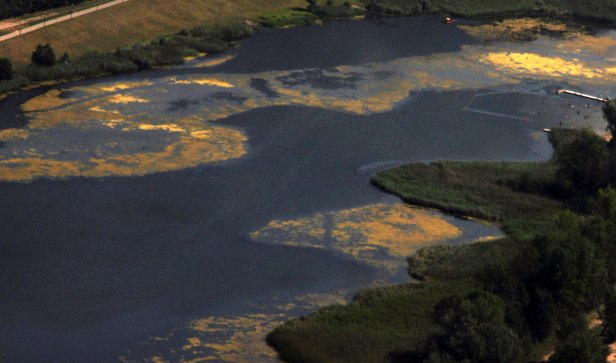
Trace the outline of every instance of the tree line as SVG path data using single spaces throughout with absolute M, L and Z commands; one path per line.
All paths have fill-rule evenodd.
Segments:
M 49 43 L 37 45 L 36 49 L 32 52 L 31 61 L 33 66 L 50 67 L 57 63 L 55 52 Z M 13 79 L 14 75 L 14 68 L 10 59 L 2 57 L 0 57 L 0 81 Z M 68 62 L 69 58 L 68 54 L 66 52 L 59 61 L 62 62 Z
M 31 13 L 69 5 L 75 5 L 83 2 L 85 0 L 4 0 L 0 2 L 0 19 L 2 19 L 19 16 L 27 13 Z

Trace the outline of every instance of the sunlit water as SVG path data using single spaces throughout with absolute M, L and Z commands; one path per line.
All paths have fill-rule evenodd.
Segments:
M 404 258 L 418 248 L 443 243 L 462 243 L 500 234 L 494 226 L 452 218 L 433 211 L 409 208 L 369 185 L 371 173 L 406 162 L 441 159 L 546 160 L 552 153 L 542 128 L 584 126 L 603 132 L 600 106 L 552 92 L 565 87 L 595 94 L 615 95 L 616 59 L 609 58 L 616 44 L 613 32 L 594 36 L 577 34 L 557 39 L 542 37 L 530 43 L 476 39 L 460 27 L 442 25 L 436 17 L 331 23 L 323 26 L 261 32 L 220 57 L 196 59 L 181 67 L 66 85 L 13 96 L 0 105 L 4 129 L 0 131 L 0 279 L 0 360 L 15 362 L 52 361 L 251 361 L 275 359 L 262 338 L 279 323 L 331 303 L 343 303 L 362 286 L 407 281 Z

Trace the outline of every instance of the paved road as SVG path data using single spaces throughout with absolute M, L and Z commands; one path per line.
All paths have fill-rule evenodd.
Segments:
M 72 13 L 67 15 L 44 21 L 44 22 L 33 25 L 2 36 L 0 36 L 0 42 L 13 38 L 20 36 L 22 34 L 28 33 L 47 26 L 65 21 L 77 17 L 101 10 L 107 8 L 123 3 L 130 0 L 115 0 L 110 2 Z

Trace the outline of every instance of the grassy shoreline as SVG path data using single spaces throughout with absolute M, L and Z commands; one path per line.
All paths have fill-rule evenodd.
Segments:
M 268 335 L 267 342 L 279 352 L 282 359 L 288 362 L 323 361 L 356 362 L 382 362 L 417 358 L 431 336 L 440 330 L 432 320 L 432 309 L 439 300 L 451 294 L 462 295 L 480 287 L 474 277 L 490 264 L 510 259 L 523 245 L 520 241 L 551 227 L 562 207 L 561 203 L 548 197 L 532 195 L 522 190 L 521 182 L 533 185 L 534 181 L 520 182 L 537 173 L 547 178 L 555 172 L 550 163 L 454 162 L 435 162 L 430 164 L 410 164 L 378 173 L 371 179 L 372 183 L 384 191 L 398 196 L 412 204 L 433 208 L 450 213 L 486 219 L 500 222 L 508 237 L 499 240 L 456 246 L 438 246 L 421 249 L 409 259 L 409 274 L 422 282 L 367 289 L 359 292 L 349 305 L 329 307 L 284 324 Z

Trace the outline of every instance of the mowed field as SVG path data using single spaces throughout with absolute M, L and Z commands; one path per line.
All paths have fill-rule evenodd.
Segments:
M 265 13 L 295 7 L 306 7 L 306 1 L 302 0 L 131 0 L 122 4 L 61 23 L 0 43 L 0 57 L 8 57 L 18 64 L 30 63 L 30 57 L 37 44 L 50 43 L 58 56 L 66 52 L 73 56 L 90 51 L 111 51 L 120 46 L 131 45 L 140 41 L 150 40 L 160 35 L 175 33 L 182 29 L 208 23 L 220 22 L 229 19 L 249 19 Z

